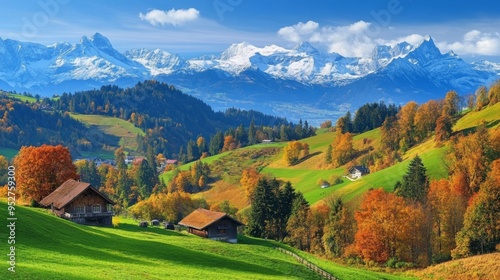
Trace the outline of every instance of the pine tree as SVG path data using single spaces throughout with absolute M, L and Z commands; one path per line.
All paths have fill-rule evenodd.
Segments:
M 289 218 L 291 214 L 293 201 L 296 195 L 294 190 L 290 182 L 287 182 L 283 188 L 279 190 L 278 199 L 277 216 L 276 214 L 277 222 L 277 236 L 279 240 L 283 240 L 287 234 L 286 229 L 286 225 Z
M 217 155 L 222 150 L 224 143 L 224 137 L 222 133 L 222 132 L 219 131 L 211 138 L 209 146 L 209 151 L 210 155 Z
M 426 199 L 429 188 L 429 180 L 426 174 L 426 169 L 420 157 L 417 155 L 411 162 L 409 166 L 407 174 L 403 178 L 401 185 L 397 185 L 397 187 L 395 190 L 397 195 L 405 198 L 413 200 L 417 202 L 424 203 Z
M 247 230 L 249 235 L 257 237 L 262 237 L 265 235 L 265 231 L 269 218 L 269 213 L 270 209 L 267 201 L 268 194 L 270 187 L 267 180 L 264 179 L 260 180 L 255 189 L 252 202 L 251 209 L 250 217 Z
M 257 237 L 276 238 L 277 236 L 276 232 L 278 205 L 278 195 L 279 184 L 277 180 L 274 180 L 270 182 L 265 179 L 259 180 L 259 182 L 254 192 L 251 208 L 250 218 L 247 231 L 251 235 Z
M 252 120 L 249 127 L 248 132 L 248 145 L 253 145 L 257 143 L 256 134 L 256 130 L 254 122 L 254 119 L 252 119 Z

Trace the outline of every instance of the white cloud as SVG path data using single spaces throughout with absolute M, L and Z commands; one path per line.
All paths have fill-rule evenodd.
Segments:
M 397 38 L 392 40 L 387 40 L 379 39 L 378 38 L 377 43 L 381 45 L 387 45 L 394 46 L 400 43 L 405 41 L 411 45 L 416 45 L 420 43 L 424 40 L 425 37 L 419 34 L 413 34 L 406 36 Z
M 320 25 L 316 22 L 312 21 L 305 22 L 307 23 L 299 22 L 298 24 L 281 28 L 278 32 L 278 35 L 282 36 L 285 40 L 297 43 L 303 41 L 303 37 L 310 37 L 316 33 L 314 33 Z
M 417 45 L 423 41 L 425 36 L 415 33 L 410 35 L 402 36 L 401 31 L 396 37 L 393 31 L 388 33 L 393 33 L 393 37 L 386 38 L 372 37 L 372 30 L 375 24 L 363 21 L 359 21 L 349 25 L 339 26 L 320 26 L 317 22 L 309 21 L 305 23 L 301 22 L 294 25 L 281 28 L 278 32 L 278 35 L 285 40 L 290 42 L 297 43 L 304 41 L 315 43 L 331 52 L 335 52 L 347 57 L 367 57 L 372 53 L 373 49 L 376 45 L 386 45 L 393 46 L 404 41 L 408 42 L 411 45 Z M 454 39 L 447 41 L 443 40 L 442 37 L 453 37 L 457 33 L 451 34 L 438 34 L 435 41 L 436 46 L 444 53 L 452 50 L 458 54 L 464 56 L 484 55 L 489 56 L 500 56 L 500 33 L 495 31 L 491 32 L 485 32 L 475 29 L 466 32 L 462 31 L 461 39 Z
M 500 55 L 500 34 L 497 32 L 492 33 L 488 33 L 482 32 L 478 30 L 472 30 L 463 35 L 463 39 L 464 40 L 450 43 L 446 42 L 441 42 L 437 43 L 439 48 L 444 51 L 448 51 L 452 50 L 457 53 L 463 55 L 482 55 L 495 56 Z
M 141 20 L 146 21 L 155 26 L 161 25 L 162 26 L 169 24 L 175 26 L 182 25 L 188 22 L 196 21 L 199 17 L 200 13 L 197 9 L 191 8 L 187 9 L 180 9 L 178 10 L 172 9 L 168 11 L 164 11 L 156 9 L 150 11 L 145 14 L 139 12 L 139 16 Z
M 345 56 L 351 56 L 362 57 L 368 55 L 373 49 L 376 44 L 373 38 L 368 36 L 368 30 L 371 25 L 371 23 L 359 21 L 350 25 L 337 27 L 329 26 L 319 28 L 319 24 L 313 21 L 309 21 L 306 23 L 299 22 L 298 24 L 281 28 L 277 33 L 285 40 L 296 43 L 303 41 L 315 42 L 318 43 L 325 44 L 330 52 L 336 52 Z

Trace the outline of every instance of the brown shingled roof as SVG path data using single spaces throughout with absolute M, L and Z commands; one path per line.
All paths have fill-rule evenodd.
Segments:
M 79 195 L 89 188 L 94 191 L 101 196 L 107 201 L 111 204 L 115 204 L 115 203 L 92 187 L 91 187 L 89 183 L 81 182 L 76 181 L 72 179 L 69 179 L 60 186 L 46 197 L 41 200 L 40 204 L 47 207 L 52 204 L 55 208 L 60 209 L 75 199 Z
M 226 217 L 232 220 L 239 225 L 243 225 L 242 223 L 231 217 L 225 213 L 221 212 L 212 211 L 200 208 L 194 211 L 179 222 L 179 224 L 185 226 L 201 230 L 209 226 L 219 220 Z

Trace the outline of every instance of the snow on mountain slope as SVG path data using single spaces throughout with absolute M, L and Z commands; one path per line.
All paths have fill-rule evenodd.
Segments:
M 128 58 L 114 49 L 108 39 L 98 33 L 89 38 L 83 36 L 79 43 L 57 57 L 55 63 L 50 67 L 58 73 L 54 75 L 56 82 L 62 82 L 69 79 L 82 80 L 94 79 L 95 80 L 105 80 L 113 82 L 120 78 L 128 77 L 137 78 L 141 78 L 147 75 L 147 71 L 143 65 Z M 67 71 L 57 71 L 63 68 Z
M 484 60 L 480 60 L 482 61 L 474 62 L 472 64 L 473 68 L 480 71 L 493 72 L 500 76 L 500 63 L 496 63 Z
M 144 49 L 135 49 L 125 52 L 124 55 L 128 58 L 141 64 L 146 67 L 152 76 L 163 74 L 170 74 L 175 71 L 181 69 L 186 66 L 186 61 L 182 58 L 177 55 L 174 55 L 160 49 L 150 50 L 142 48 Z
M 218 56 L 203 56 L 192 59 L 185 59 L 162 50 L 134 49 L 121 53 L 114 49 L 110 41 L 97 32 L 90 38 L 83 36 L 78 44 L 60 43 L 48 46 L 32 43 L 0 39 L 0 85 L 3 89 L 32 92 L 46 95 L 58 92 L 90 89 L 111 83 L 120 86 L 130 86 L 140 81 L 153 78 L 168 82 L 192 92 L 207 100 L 221 99 L 223 105 L 238 102 L 257 104 L 271 100 L 293 100 L 297 102 L 337 106 L 343 110 L 351 106 L 355 108 L 359 102 L 383 100 L 398 102 L 403 102 L 413 99 L 438 98 L 451 88 L 462 94 L 467 93 L 482 85 L 488 85 L 500 75 L 500 64 L 485 61 L 469 64 L 452 52 L 442 54 L 428 35 L 420 43 L 413 45 L 406 42 L 401 42 L 392 46 L 376 46 L 369 57 L 345 57 L 339 54 L 322 52 L 306 41 L 290 49 L 274 45 L 258 47 L 246 42 L 231 45 Z M 228 103 L 228 93 L 233 99 Z M 248 101 L 253 96 L 255 100 Z
M 0 40 L 0 79 L 15 89 L 39 92 L 43 92 L 45 87 L 51 86 L 70 81 L 98 81 L 106 84 L 121 79 L 128 78 L 143 79 L 149 75 L 147 69 L 140 63 L 130 60 L 114 49 L 108 39 L 97 32 L 96 34 L 89 38 L 84 36 L 78 44 L 60 43 L 48 46 L 44 46 L 40 44 L 20 42 L 12 40 Z

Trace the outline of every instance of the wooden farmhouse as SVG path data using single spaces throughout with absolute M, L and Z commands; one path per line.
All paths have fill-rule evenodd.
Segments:
M 369 169 L 363 166 L 355 166 L 349 169 L 350 177 L 353 179 L 358 179 L 362 177 L 364 175 L 369 173 Z
M 188 227 L 188 232 L 199 236 L 215 240 L 220 240 L 232 243 L 237 243 L 237 227 L 243 225 L 242 223 L 231 217 L 227 214 L 222 212 L 217 212 L 199 208 L 180 221 L 179 224 Z
M 58 216 L 80 224 L 93 225 L 112 226 L 112 215 L 113 217 L 112 207 L 115 203 L 90 185 L 89 183 L 81 182 L 70 179 L 65 182 L 59 187 L 46 197 L 39 202 L 43 206 L 51 208 L 52 212 Z

